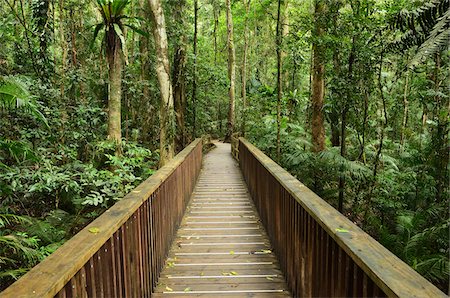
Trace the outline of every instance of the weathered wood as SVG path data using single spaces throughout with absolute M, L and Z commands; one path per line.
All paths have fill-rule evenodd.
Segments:
M 160 270 L 175 231 L 181 219 L 190 194 L 194 188 L 201 165 L 202 153 L 201 139 L 196 139 L 166 165 L 132 191 L 120 201 L 67 242 L 60 248 L 0 294 L 4 297 L 54 297 L 62 288 L 65 291 L 57 296 L 84 296 L 84 291 L 88 291 L 86 296 L 93 297 L 112 296 L 114 290 L 124 296 L 149 296 Z M 146 256 L 152 259 L 150 280 L 153 284 L 143 285 L 143 262 L 150 263 L 150 260 L 142 260 L 143 246 L 140 242 L 143 228 L 140 223 L 147 225 L 148 232 L 159 242 L 152 241 L 152 246 L 144 248 L 149 250 Z M 140 217 L 145 204 L 150 204 L 149 212 L 154 214 L 152 221 L 140 222 Z M 153 206 L 168 213 L 155 213 Z M 84 279 L 83 273 L 87 275 L 85 288 L 81 289 Z M 93 227 L 99 233 L 91 233 Z M 111 272 L 112 268 L 118 269 Z
M 262 294 L 281 294 L 289 296 L 283 275 L 279 269 L 278 261 L 272 252 L 270 243 L 265 231 L 262 227 L 236 162 L 231 157 L 229 144 L 216 143 L 217 147 L 208 154 L 204 160 L 203 167 L 197 184 L 164 268 L 156 288 L 156 294 L 195 296 L 221 296 L 231 294 L 244 296 Z
M 442 292 L 331 206 L 310 190 L 244 138 L 239 138 L 239 159 L 241 168 L 263 223 L 273 244 L 275 253 L 278 254 L 281 265 L 294 296 L 359 296 L 420 297 L 447 297 Z M 283 242 L 273 230 L 277 223 L 273 221 L 281 217 L 293 216 L 300 227 L 286 225 L 278 232 L 283 235 L 292 234 L 291 240 Z M 295 246 L 297 251 L 293 260 L 284 256 L 286 246 Z M 280 195 L 285 192 L 294 203 L 294 207 L 286 207 L 281 201 Z M 316 233 L 318 228 L 327 234 L 325 242 Z M 321 253 L 317 245 L 322 247 Z M 316 285 L 312 284 L 321 281 Z

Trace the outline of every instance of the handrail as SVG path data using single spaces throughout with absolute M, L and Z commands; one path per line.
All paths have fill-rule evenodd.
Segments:
M 200 171 L 202 156 L 202 139 L 196 139 L 168 163 L 72 238 L 29 272 L 1 293 L 1 297 L 71 297 L 117 297 L 121 296 L 134 297 L 149 297 L 155 286 L 169 249 Z
M 239 138 L 239 161 L 245 179 L 278 258 L 281 266 L 294 297 L 334 297 L 338 296 L 345 297 L 447 297 L 446 295 L 348 219 L 310 190 L 244 138 Z
M 239 133 L 233 133 L 231 137 L 231 153 L 234 159 L 238 161 L 239 159 Z

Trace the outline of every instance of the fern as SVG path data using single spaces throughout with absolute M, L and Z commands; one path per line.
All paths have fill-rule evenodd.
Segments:
M 410 63 L 410 66 L 416 66 L 420 63 L 424 61 L 429 57 L 438 52 L 448 47 L 449 42 L 450 38 L 450 9 L 440 18 L 439 18 L 436 24 L 426 40 L 421 44 L 417 52 L 414 57 Z
M 46 119 L 42 113 L 39 110 L 24 81 L 17 77 L 9 76 L 0 77 L 0 108 L 7 110 L 20 109 L 29 112 L 42 122 L 48 127 L 48 124 Z
M 450 35 L 450 0 L 431 0 L 420 7 L 411 11 L 403 10 L 393 17 L 390 23 L 391 30 L 398 30 L 403 33 L 399 39 L 389 44 L 387 49 L 391 51 L 403 52 L 412 47 L 417 46 L 418 50 L 408 66 L 414 67 L 421 63 L 430 56 L 438 52 L 447 46 Z
M 0 212 L 0 228 L 4 228 L 5 227 L 13 224 L 16 223 L 20 224 L 31 223 L 31 221 L 25 217 L 12 214 L 1 214 Z

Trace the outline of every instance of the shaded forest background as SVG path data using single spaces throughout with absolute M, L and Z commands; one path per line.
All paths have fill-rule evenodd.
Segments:
M 97 0 L 0 0 L 0 291 L 22 275 L 122 197 L 192 140 L 207 133 L 218 139 L 228 139 L 233 132 L 244 136 L 277 161 L 306 185 L 445 292 L 449 291 L 449 72 L 450 13 L 448 0 L 421 1 L 397 0 L 159 0 Z M 161 23 L 161 8 L 165 16 L 166 39 L 156 30 Z

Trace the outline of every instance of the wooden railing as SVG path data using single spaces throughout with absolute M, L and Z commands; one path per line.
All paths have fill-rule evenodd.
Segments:
M 171 161 L 126 196 L 29 272 L 0 294 L 0 297 L 150 297 L 166 258 L 168 251 L 185 210 L 187 203 L 195 185 L 201 167 L 202 153 L 202 139 L 196 139 Z
M 237 133 L 233 134 L 232 133 L 231 140 L 231 153 L 233 157 L 235 160 L 239 160 L 239 134 L 235 134 Z
M 306 187 L 245 139 L 239 138 L 239 161 L 243 174 L 279 261 L 288 283 L 294 297 L 447 297 L 447 296 L 358 227 Z

